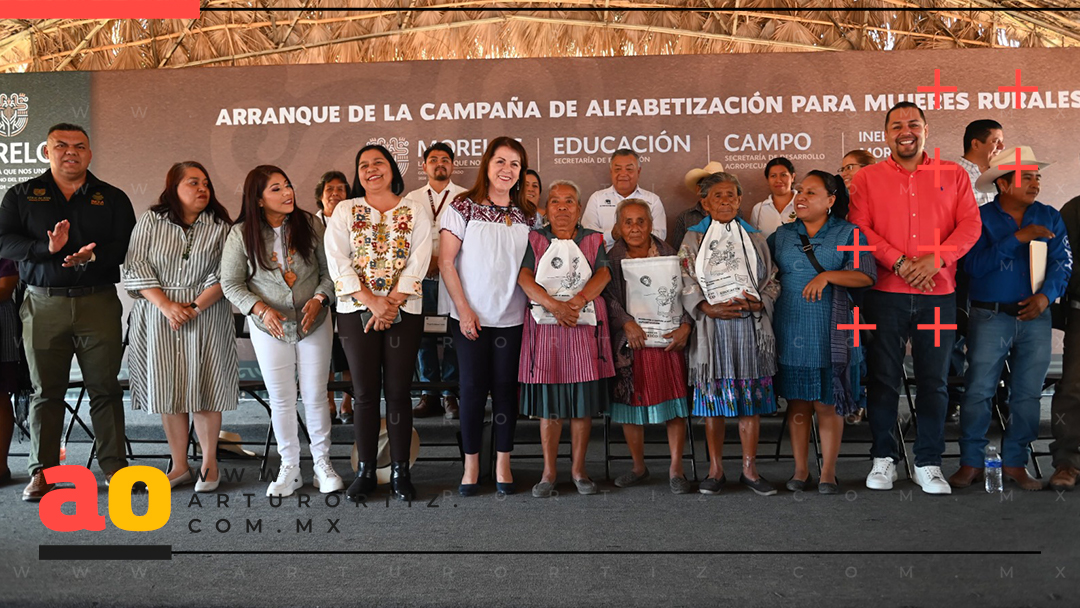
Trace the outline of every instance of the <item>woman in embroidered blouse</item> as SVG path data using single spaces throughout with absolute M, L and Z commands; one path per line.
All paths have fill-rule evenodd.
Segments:
M 410 387 L 423 329 L 422 312 L 422 282 L 431 259 L 433 221 L 429 210 L 402 195 L 404 182 L 395 160 L 383 146 L 369 144 L 358 151 L 351 199 L 340 203 L 328 223 L 325 245 L 329 269 L 338 298 L 337 310 L 339 332 L 352 374 L 354 390 L 354 428 L 359 458 L 357 476 L 345 493 L 351 500 L 361 501 L 377 488 L 376 466 L 380 420 L 380 399 L 384 389 L 391 460 L 391 488 L 395 499 L 411 501 L 417 496 L 410 479 L 409 456 L 412 433 L 412 406 Z
M 556 181 L 549 186 L 548 207 L 549 226 L 531 232 L 519 276 L 519 283 L 527 296 L 555 317 L 557 324 L 538 325 L 532 313 L 526 314 L 519 371 L 522 409 L 526 415 L 541 418 L 541 439 L 544 464 L 542 479 L 532 490 L 533 497 L 544 498 L 551 496 L 556 480 L 558 446 L 564 419 L 570 419 L 572 448 L 572 478 L 579 494 L 595 494 L 598 490 L 586 471 L 586 457 L 592 417 L 604 411 L 608 402 L 606 379 L 614 375 L 606 306 L 602 293 L 611 276 L 602 234 L 579 226 L 581 211 L 578 186 L 568 181 Z M 554 298 L 536 281 L 537 265 L 555 240 L 572 240 L 584 256 L 593 273 L 578 294 L 565 301 Z M 580 314 L 589 302 L 594 302 L 596 326 L 578 324 Z M 555 257 L 551 264 L 557 268 L 562 266 Z
M 156 204 L 141 217 L 133 232 L 122 273 L 124 287 L 135 300 L 129 320 L 128 360 L 133 408 L 160 415 L 174 464 L 168 476 L 172 487 L 191 482 L 194 477 L 188 465 L 189 414 L 193 419 L 203 458 L 196 491 L 213 491 L 218 484 L 217 445 L 223 411 L 235 409 L 238 401 L 238 368 L 233 319 L 228 302 L 222 302 L 222 288 L 219 282 L 219 263 L 232 220 L 217 198 L 205 168 L 195 161 L 175 163 L 166 174 L 165 187 Z
M 823 462 L 818 491 L 826 495 L 840 492 L 834 473 L 844 427 L 844 417 L 860 409 L 862 349 L 851 344 L 851 332 L 837 329 L 837 325 L 853 324 L 853 317 L 848 298 L 848 288 L 867 288 L 876 281 L 876 265 L 872 253 L 865 251 L 856 259 L 852 251 L 841 251 L 838 246 L 853 246 L 856 227 L 831 213 L 838 206 L 847 208 L 847 194 L 842 178 L 820 171 L 810 171 L 803 180 L 795 201 L 797 220 L 778 229 L 769 239 L 782 289 L 776 304 L 776 331 L 779 365 L 776 381 L 776 393 L 788 400 L 787 418 L 795 462 L 795 473 L 785 486 L 792 491 L 804 490 L 809 483 L 808 452 L 812 417 L 816 413 L 820 431 Z M 823 270 L 819 271 L 803 249 L 803 239 L 813 247 L 813 257 Z M 860 244 L 866 246 L 866 238 L 860 234 Z
M 510 461 L 518 409 L 518 388 L 517 375 L 526 300 L 517 283 L 517 276 L 536 209 L 524 196 L 521 177 L 527 169 L 527 155 L 520 143 L 510 137 L 499 137 L 492 141 L 482 157 L 475 185 L 456 199 L 442 217 L 439 266 L 442 278 L 439 313 L 451 315 L 450 328 L 458 354 L 460 377 L 460 412 L 462 443 L 465 460 L 459 494 L 470 497 L 478 492 L 479 458 L 487 398 L 491 393 L 496 457 L 496 487 L 499 494 L 514 493 Z
M 689 378 L 694 390 L 693 415 L 706 418 L 706 432 L 710 457 L 710 474 L 699 486 L 699 493 L 718 494 L 726 481 L 722 465 L 725 417 L 738 417 L 743 459 L 740 482 L 760 495 L 772 495 L 777 492 L 756 470 L 756 457 L 761 415 L 777 411 L 772 381 L 776 368 L 775 337 L 772 330 L 772 305 L 779 292 L 779 284 L 772 279 L 775 271 L 766 241 L 760 232 L 739 217 L 742 189 L 737 177 L 728 173 L 715 173 L 699 181 L 703 207 L 710 215 L 687 231 L 679 252 L 683 275 L 683 306 L 694 317 L 696 330 L 688 348 Z M 712 256 L 730 260 L 736 267 L 730 274 L 738 277 L 745 267 L 746 277 L 757 293 L 756 297 L 744 290 L 741 295 L 713 304 L 708 302 L 696 269 L 705 239 L 714 221 L 722 227 L 715 238 L 727 240 L 726 254 L 714 251 Z M 704 251 L 709 251 L 718 240 L 713 240 Z
M 278 167 L 261 165 L 249 172 L 244 184 L 241 214 L 228 237 L 221 263 L 221 282 L 226 297 L 248 318 L 251 340 L 270 399 L 271 419 L 281 458 L 279 474 L 266 490 L 267 496 L 290 496 L 303 485 L 297 424 L 297 377 L 303 402 L 314 466 L 314 484 L 323 494 L 341 490 L 344 484 L 333 468 L 329 458 L 331 424 L 326 396 L 326 380 L 329 372 L 332 332 L 327 313 L 333 295 L 322 246 L 324 227 L 317 218 L 296 206 L 294 191 L 286 174 Z

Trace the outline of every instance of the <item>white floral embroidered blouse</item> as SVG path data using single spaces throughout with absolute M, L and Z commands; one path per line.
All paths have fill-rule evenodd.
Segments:
M 409 296 L 401 310 L 411 314 L 420 314 L 422 310 L 422 281 L 427 272 L 432 250 L 432 222 L 428 211 L 409 198 L 402 198 L 398 205 L 384 213 L 372 207 L 362 197 L 341 201 L 328 221 L 325 239 L 326 255 L 330 277 L 334 283 L 337 299 L 336 311 L 340 313 L 353 313 L 367 308 L 351 295 L 360 290 L 361 284 L 378 295 L 385 296 L 394 289 Z

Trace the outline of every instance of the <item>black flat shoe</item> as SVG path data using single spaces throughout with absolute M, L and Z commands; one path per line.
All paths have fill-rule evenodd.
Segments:
M 822 482 L 818 482 L 818 491 L 820 494 L 831 495 L 840 494 L 839 484 L 839 480 L 840 479 L 836 478 L 834 483 Z
M 391 462 L 391 487 L 394 498 L 401 501 L 415 501 L 417 493 L 411 482 L 410 476 L 409 461 Z
M 515 493 L 515 489 L 514 482 L 496 482 L 497 494 L 500 495 L 511 495 Z
M 740 475 L 740 483 L 748 487 L 757 494 L 763 496 L 770 496 L 775 495 L 777 491 L 764 477 L 759 475 L 758 480 L 751 480 L 744 475 Z
M 808 475 L 805 480 L 799 480 L 793 477 L 786 482 L 785 486 L 787 490 L 793 492 L 804 491 L 808 486 L 812 485 L 812 478 Z
M 463 497 L 471 497 L 477 495 L 479 491 L 480 485 L 479 483 L 467 484 L 461 483 L 463 484 L 459 484 L 458 493 Z
M 364 500 L 376 490 L 378 484 L 376 474 L 376 461 L 358 463 L 357 477 L 346 490 L 346 497 L 353 502 L 360 502 Z
M 353 412 L 347 412 L 349 413 L 340 414 L 339 419 L 341 424 L 349 425 L 353 424 Z

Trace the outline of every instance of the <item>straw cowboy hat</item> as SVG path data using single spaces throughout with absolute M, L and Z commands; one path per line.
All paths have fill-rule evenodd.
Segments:
M 218 447 L 219 453 L 223 451 L 249 458 L 254 458 L 258 455 L 254 452 L 243 448 L 241 435 L 237 433 L 223 430 L 219 432 L 219 440 Z M 201 446 L 196 445 L 196 453 L 201 455 Z
M 990 160 L 990 168 L 981 174 L 975 184 L 975 189 L 981 192 L 993 194 L 997 192 L 994 183 L 1000 177 L 1016 170 L 1014 165 L 1033 165 L 1040 169 L 1052 164 L 1037 160 L 1030 146 L 1018 146 L 1006 149 Z M 1017 160 L 1017 150 L 1019 150 L 1019 164 Z
M 692 169 L 684 176 L 684 183 L 689 190 L 697 196 L 699 193 L 697 185 L 700 180 L 714 173 L 724 172 L 724 167 L 720 162 L 714 161 L 710 161 L 705 167 Z
M 389 441 L 385 419 L 382 419 L 378 442 L 377 463 L 377 468 L 376 472 L 378 484 L 383 485 L 390 483 L 391 471 L 391 459 L 389 449 Z M 420 438 L 415 428 L 413 428 L 410 449 L 409 461 L 411 470 L 418 457 L 420 449 Z M 352 469 L 355 473 L 358 469 L 358 452 L 355 442 L 352 447 L 350 460 Z

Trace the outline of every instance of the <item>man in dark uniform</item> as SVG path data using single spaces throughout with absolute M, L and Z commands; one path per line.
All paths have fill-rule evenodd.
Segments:
M 122 355 L 121 304 L 114 284 L 120 281 L 119 266 L 124 260 L 136 218 L 130 200 L 123 191 L 102 181 L 87 170 L 92 157 L 87 131 L 76 124 L 58 124 L 49 129 L 46 151 L 51 170 L 8 190 L 0 206 L 0 257 L 16 261 L 27 290 L 20 312 L 23 325 L 23 340 L 35 391 L 29 414 L 31 445 L 27 468 L 32 479 L 23 492 L 23 500 L 37 501 L 53 487 L 45 482 L 43 470 L 60 464 L 60 447 L 72 356 L 76 355 L 90 400 L 90 414 L 94 428 L 97 457 L 108 482 L 113 473 L 126 466 L 122 391 L 118 378 Z

